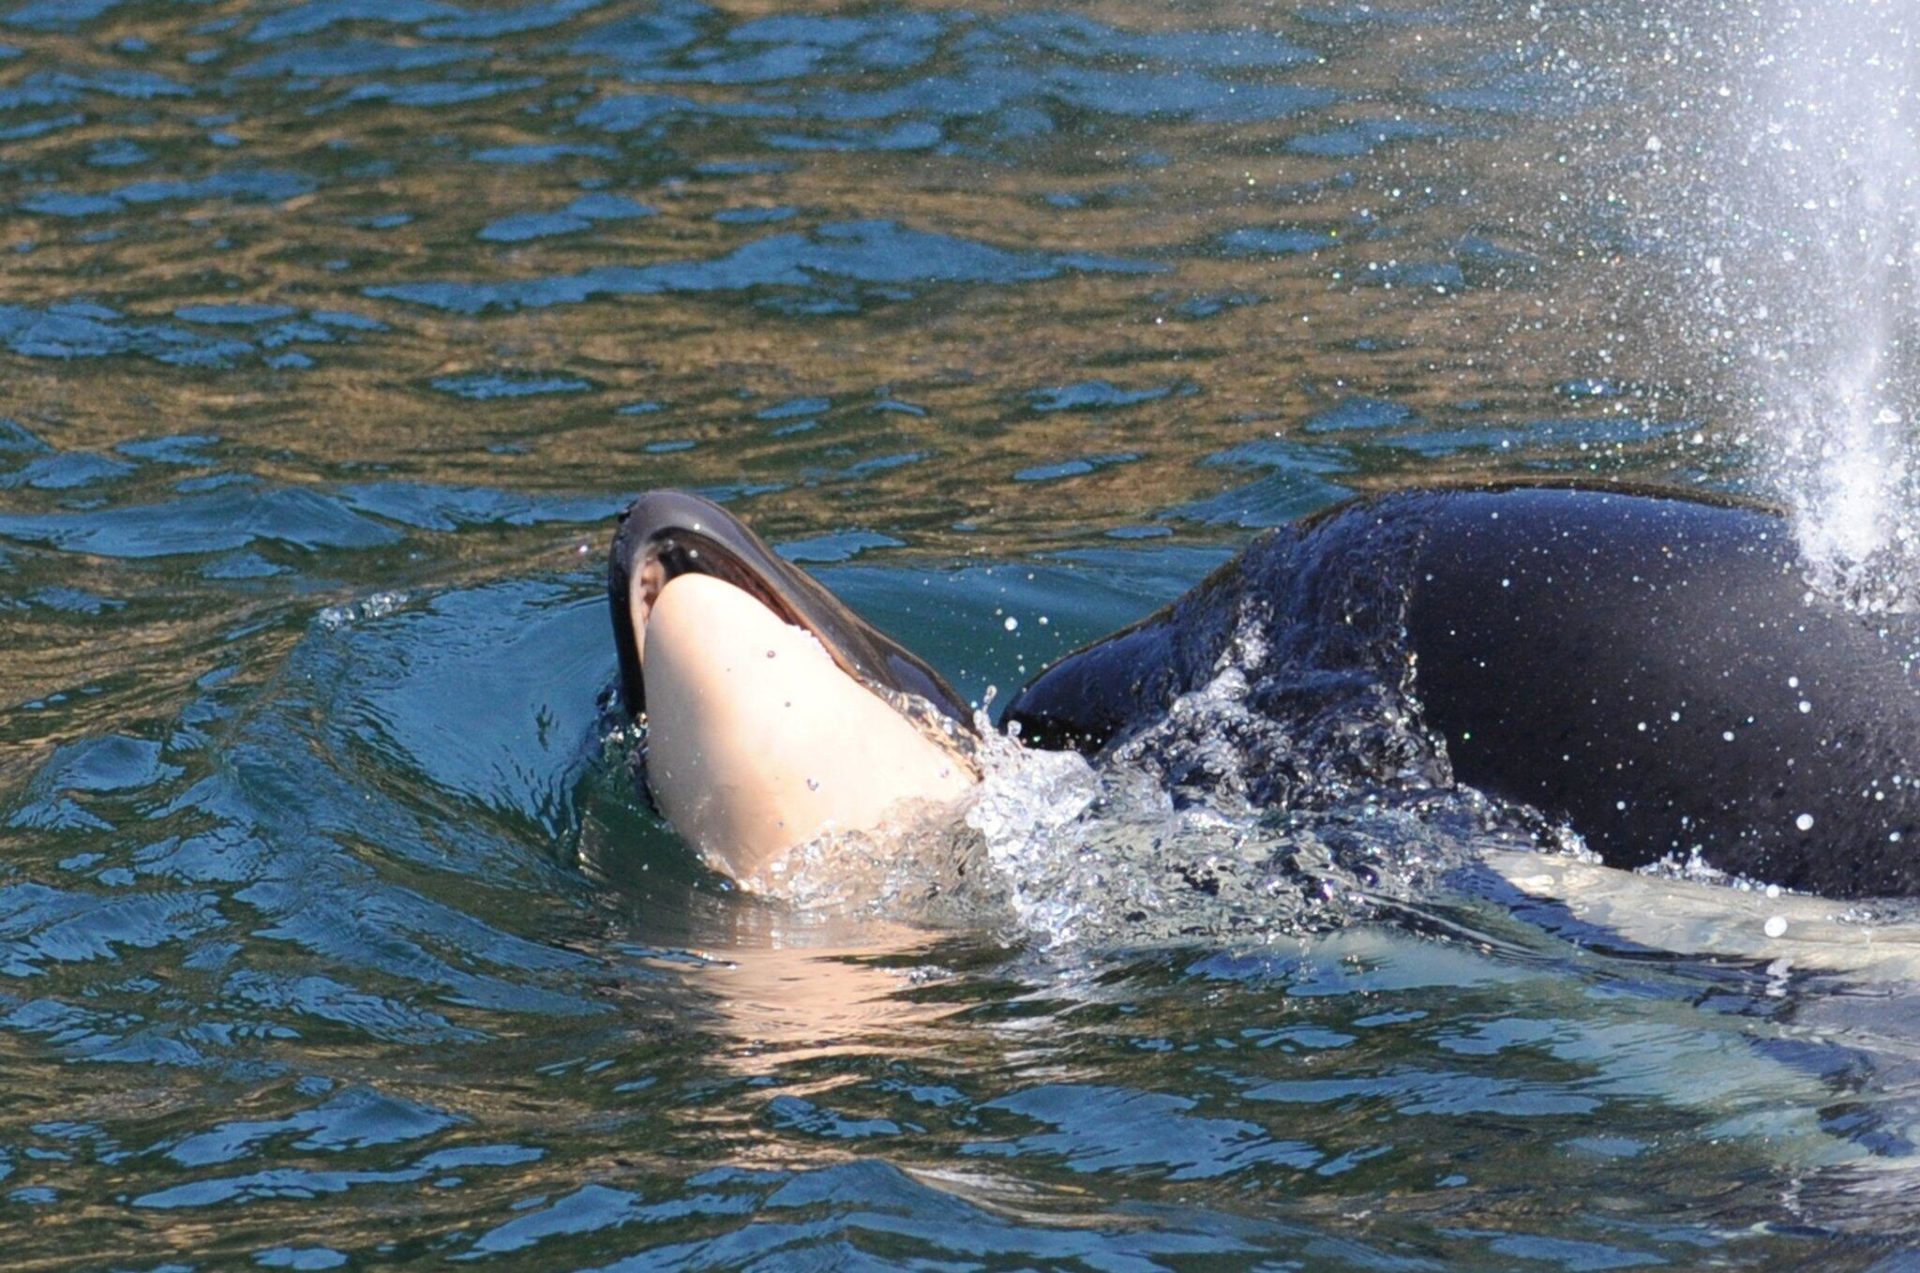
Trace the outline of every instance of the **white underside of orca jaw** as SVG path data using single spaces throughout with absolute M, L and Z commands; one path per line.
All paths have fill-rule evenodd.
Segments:
M 789 850 L 832 831 L 869 831 L 882 826 L 904 801 L 954 802 L 976 783 L 970 767 L 838 666 L 810 633 L 784 622 L 748 593 L 713 576 L 686 573 L 665 583 L 644 616 L 636 612 L 636 630 L 644 629 L 643 666 L 648 723 L 648 779 L 665 818 L 710 862 L 741 881 L 752 877 Z

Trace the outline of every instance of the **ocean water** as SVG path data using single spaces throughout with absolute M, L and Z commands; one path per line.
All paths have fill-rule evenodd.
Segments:
M 1718 221 L 1675 192 L 1732 188 L 1731 138 L 1792 119 L 1807 76 L 1767 79 L 1804 37 L 1826 66 L 1855 41 L 1876 57 L 1836 110 L 1905 102 L 1914 74 L 1909 19 L 1888 4 L 1761 23 L 1715 4 L 1437 2 L 770 6 L 610 0 L 0 0 L 0 1225 L 13 1269 L 619 1268 L 1516 1269 L 1908 1267 L 1920 1219 L 1920 1020 L 1909 918 L 1679 879 L 1599 879 L 1569 903 L 1577 862 L 1533 867 L 1459 808 L 1335 808 L 1311 823 L 1166 808 L 1135 790 L 1088 810 L 1088 774 L 1014 758 L 975 839 L 920 846 L 866 897 L 819 906 L 745 893 L 707 871 L 636 797 L 600 696 L 615 672 L 601 574 L 613 514 L 640 489 L 675 485 L 716 496 L 980 701 L 1181 592 L 1259 531 L 1365 490 L 1443 478 L 1594 475 L 1766 494 L 1817 512 L 1876 454 L 1893 496 L 1839 541 L 1858 559 L 1892 544 L 1906 451 L 1912 124 L 1786 136 L 1893 138 L 1887 181 L 1822 167 L 1827 208 L 1741 185 Z M 1771 265 L 1746 271 L 1713 226 L 1764 227 L 1776 209 L 1794 236 L 1874 229 L 1871 384 L 1860 388 L 1847 285 L 1806 293 Z M 1799 393 L 1775 353 L 1815 349 Z M 1791 912 L 1791 949 L 1755 936 Z M 972 883 L 928 900 L 956 862 Z

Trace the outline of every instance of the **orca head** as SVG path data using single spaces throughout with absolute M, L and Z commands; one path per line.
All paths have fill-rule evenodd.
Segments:
M 663 815 L 702 855 L 738 879 L 749 879 L 787 850 L 831 830 L 871 830 L 905 800 L 948 801 L 970 789 L 978 775 L 966 749 L 974 728 L 965 702 L 933 668 L 862 619 L 812 578 L 774 552 L 733 514 L 701 497 L 673 490 L 642 494 L 623 515 L 609 557 L 608 594 L 620 666 L 620 693 L 628 713 L 648 718 L 647 783 Z

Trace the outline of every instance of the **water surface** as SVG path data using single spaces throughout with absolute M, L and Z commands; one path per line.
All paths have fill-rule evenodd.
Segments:
M 1251 534 L 1361 490 L 1459 475 L 1594 474 L 1777 490 L 1736 372 L 1674 339 L 1694 263 L 1642 215 L 1707 73 L 1666 52 L 1731 19 L 1711 6 L 1544 8 L 1485 3 L 712 6 L 696 3 L 29 0 L 0 11 L 0 640 L 0 1201 L 15 1267 L 1012 1268 L 1871 1267 L 1912 1233 L 1915 1001 L 1905 985 L 1639 946 L 1463 865 L 1412 898 L 1302 897 L 1296 833 L 1273 823 L 1140 825 L 1248 893 L 1166 893 L 1185 929 L 1028 905 L 942 925 L 810 912 L 743 895 L 706 871 L 635 799 L 596 700 L 614 672 L 599 575 L 611 515 L 641 488 L 681 485 L 717 496 L 978 697 L 1180 592 Z M 1411 850 L 1440 831 L 1359 809 L 1354 834 Z

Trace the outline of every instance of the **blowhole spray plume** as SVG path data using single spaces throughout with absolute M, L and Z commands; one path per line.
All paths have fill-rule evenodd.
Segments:
M 1790 506 L 1813 575 L 1809 582 L 1867 610 L 1920 608 L 1920 188 L 1920 7 L 1908 0 L 1762 0 L 1758 3 L 1673 4 L 1651 14 L 1643 28 L 1654 42 L 1623 54 L 1651 70 L 1634 123 L 1648 138 L 1632 147 L 1633 216 L 1651 251 L 1644 293 L 1672 324 L 1672 346 L 1662 359 L 1676 382 L 1713 385 L 1713 402 L 1734 437 L 1758 443 L 1764 482 Z
M 1721 260 L 1745 258 L 1737 271 L 1718 273 L 1738 291 L 1728 305 L 1745 351 L 1778 480 L 1789 502 L 1817 584 L 1866 609 L 1912 608 L 1917 598 L 1915 418 L 1920 412 L 1920 368 L 1915 362 L 1920 297 L 1920 62 L 1914 43 L 1920 20 L 1906 0 L 1834 0 L 1828 3 L 1783 6 L 1772 16 L 1753 61 L 1746 144 L 1731 149 L 1729 217 Z

